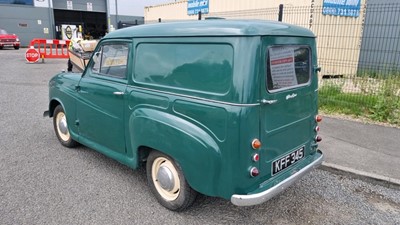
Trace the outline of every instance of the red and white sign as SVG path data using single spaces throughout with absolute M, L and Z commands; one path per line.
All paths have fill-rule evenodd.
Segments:
M 34 63 L 38 61 L 40 57 L 40 53 L 35 49 L 34 49 L 32 45 L 31 48 L 27 49 L 25 55 L 26 60 L 30 63 Z
M 271 75 L 273 83 L 274 89 L 282 88 L 287 87 L 298 85 L 295 71 L 294 58 L 294 51 L 293 47 L 287 47 L 278 47 L 270 48 L 269 52 L 270 54 L 270 61 Z

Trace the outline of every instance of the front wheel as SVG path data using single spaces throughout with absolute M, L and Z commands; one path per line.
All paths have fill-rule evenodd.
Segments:
M 66 115 L 62 106 L 60 105 L 59 105 L 55 108 L 53 118 L 53 123 L 55 132 L 58 139 L 62 145 L 70 148 L 75 147 L 78 143 L 71 138 L 68 127 Z
M 157 199 L 160 204 L 169 209 L 173 211 L 183 211 L 188 207 L 192 205 L 197 195 L 197 192 L 191 188 L 187 182 L 179 165 L 176 164 L 173 159 L 166 155 L 160 152 L 156 151 L 152 151 L 148 157 L 146 167 L 147 179 L 151 190 Z

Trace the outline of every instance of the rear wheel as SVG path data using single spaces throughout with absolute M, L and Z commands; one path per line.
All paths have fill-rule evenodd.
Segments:
M 152 151 L 148 157 L 146 166 L 147 178 L 150 188 L 160 204 L 169 209 L 175 211 L 183 211 L 188 207 L 192 205 L 197 195 L 197 192 L 191 188 L 187 182 L 179 165 L 177 165 L 173 159 L 166 155 L 160 152 L 156 151 Z
M 55 109 L 54 111 L 53 120 L 53 124 L 56 135 L 58 139 L 62 145 L 71 148 L 77 146 L 78 143 L 72 139 L 70 134 L 69 132 L 67 120 L 66 115 L 62 106 L 58 105 Z
M 21 47 L 19 46 L 14 46 L 14 49 L 17 50 Z

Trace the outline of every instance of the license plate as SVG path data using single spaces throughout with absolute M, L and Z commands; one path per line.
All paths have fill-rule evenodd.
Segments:
M 272 175 L 274 175 L 280 172 L 294 164 L 300 160 L 304 157 L 304 145 L 303 147 L 288 154 L 283 157 L 272 162 Z

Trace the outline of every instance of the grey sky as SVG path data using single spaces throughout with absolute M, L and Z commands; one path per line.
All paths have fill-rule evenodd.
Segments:
M 150 6 L 159 4 L 175 2 L 175 0 L 109 0 L 110 4 L 110 12 L 114 14 L 115 10 L 115 1 L 117 2 L 118 10 L 118 15 L 140 16 L 144 16 L 144 7 L 146 6 Z

